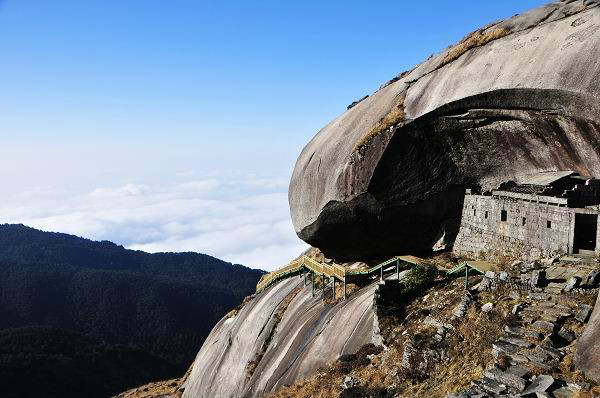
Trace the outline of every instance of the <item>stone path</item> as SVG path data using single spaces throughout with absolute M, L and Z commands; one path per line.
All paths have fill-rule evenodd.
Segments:
M 589 318 L 592 308 L 587 305 L 579 304 L 574 296 L 558 295 L 543 293 L 530 293 L 527 299 L 513 308 L 513 312 L 516 316 L 513 324 L 505 326 L 504 333 L 492 346 L 496 363 L 486 371 L 482 378 L 473 383 L 469 389 L 459 394 L 451 395 L 447 398 L 497 398 L 501 397 L 552 398 L 570 398 L 584 386 L 565 380 L 554 379 L 551 375 L 553 369 L 558 368 L 560 361 L 573 350 L 569 345 L 577 336 L 564 324 L 569 318 L 585 324 Z

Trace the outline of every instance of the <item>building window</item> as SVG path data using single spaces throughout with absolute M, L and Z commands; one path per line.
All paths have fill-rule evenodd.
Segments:
M 548 229 L 552 228 L 552 223 L 549 219 L 547 222 L 547 228 L 550 228 Z
M 485 211 L 485 219 L 489 218 L 488 217 L 488 211 Z
M 505 210 L 501 210 L 501 221 L 503 222 L 507 221 L 507 211 Z
M 522 220 L 522 226 L 526 226 L 527 222 L 527 218 L 525 217 L 523 217 Z

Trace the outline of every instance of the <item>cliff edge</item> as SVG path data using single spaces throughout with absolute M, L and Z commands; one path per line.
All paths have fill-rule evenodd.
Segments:
M 372 284 L 358 291 L 345 301 L 322 304 L 322 291 L 313 296 L 310 286 L 304 287 L 304 280 L 296 276 L 276 284 L 252 298 L 233 316 L 220 321 L 205 341 L 193 364 L 191 372 L 184 386 L 183 398 L 261 397 L 281 387 L 301 380 L 345 354 L 352 354 L 373 341 L 375 328 L 373 305 L 374 294 L 377 284 Z

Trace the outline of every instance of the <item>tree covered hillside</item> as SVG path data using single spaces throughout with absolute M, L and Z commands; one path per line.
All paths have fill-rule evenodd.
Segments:
M 189 366 L 204 339 L 219 319 L 253 292 L 262 272 L 224 262 L 208 255 L 193 253 L 168 253 L 152 254 L 129 250 L 109 242 L 96 242 L 65 234 L 44 232 L 20 225 L 0 225 L 0 332 L 0 384 L 15 384 L 14 380 L 6 380 L 4 366 L 14 370 L 18 358 L 27 363 L 21 374 L 39 371 L 67 351 L 69 336 L 81 336 L 76 339 L 87 344 L 73 344 L 68 355 L 73 356 L 73 348 L 83 347 L 78 354 L 76 363 L 90 361 L 89 373 L 102 373 L 102 369 L 122 366 L 124 372 L 132 363 L 123 357 L 146 355 L 153 360 L 137 362 L 140 372 L 128 372 L 130 380 L 119 380 L 120 386 L 110 387 L 111 379 L 106 378 L 107 392 L 115 392 L 156 378 L 178 376 Z M 59 395 L 66 397 L 70 391 L 67 384 Z M 41 369 L 35 362 L 37 358 L 46 364 Z M 106 396 L 90 391 L 87 396 Z M 42 381 L 47 378 L 37 375 Z

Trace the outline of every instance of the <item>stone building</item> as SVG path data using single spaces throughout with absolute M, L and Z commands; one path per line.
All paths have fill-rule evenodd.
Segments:
M 547 256 L 570 254 L 581 254 L 600 255 L 600 180 L 581 176 L 571 171 L 542 172 L 517 182 L 510 181 L 490 192 L 478 193 L 468 189 L 465 196 L 460 230 L 454 245 L 454 253 L 473 258 L 482 256 L 491 257 L 510 255 L 519 258 L 529 259 Z

